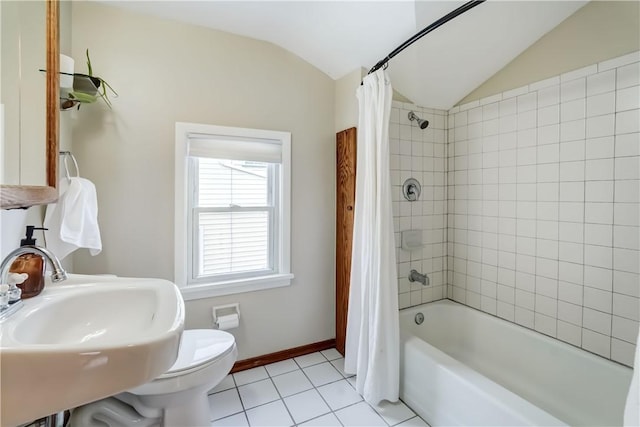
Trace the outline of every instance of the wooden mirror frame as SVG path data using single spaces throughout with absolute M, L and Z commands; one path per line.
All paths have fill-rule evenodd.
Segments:
M 59 122 L 59 0 L 46 0 L 46 130 L 46 186 L 0 185 L 0 209 L 27 208 L 31 206 L 53 203 L 57 200 L 58 192 L 56 188 L 57 182 L 59 149 L 58 144 Z

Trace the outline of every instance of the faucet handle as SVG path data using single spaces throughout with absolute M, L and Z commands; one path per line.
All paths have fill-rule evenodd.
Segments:
M 29 276 L 28 273 L 21 273 L 9 272 L 7 276 L 7 281 L 9 286 L 14 285 L 21 284 L 25 282 Z
M 9 285 L 5 284 L 1 284 L 3 285 L 0 285 L 0 311 L 6 310 L 9 306 Z
M 24 303 L 18 298 L 17 300 L 13 301 L 10 300 L 11 294 L 10 286 L 6 284 L 0 284 L 0 322 L 4 319 L 10 316 L 17 311 L 22 307 Z M 20 292 L 22 291 L 14 285 L 12 286 Z
M 22 289 L 16 286 L 25 282 L 29 276 L 27 273 L 10 273 L 7 275 L 8 289 L 8 301 L 10 305 L 20 300 L 22 295 Z

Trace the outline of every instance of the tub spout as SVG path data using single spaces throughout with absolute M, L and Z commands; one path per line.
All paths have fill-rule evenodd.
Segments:
M 429 278 L 426 274 L 422 274 L 417 271 L 418 270 L 412 269 L 414 270 L 411 270 L 408 278 L 410 282 L 418 282 L 427 287 L 430 283 Z

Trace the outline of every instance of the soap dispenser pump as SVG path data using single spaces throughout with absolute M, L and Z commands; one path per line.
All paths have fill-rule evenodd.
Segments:
M 41 293 L 44 288 L 45 267 L 46 265 L 44 257 L 37 254 L 27 253 L 19 256 L 14 260 L 9 269 L 9 273 L 24 273 L 28 274 L 27 280 L 17 285 L 22 291 L 22 299 L 33 297 Z M 21 240 L 21 246 L 36 246 L 36 240 L 33 236 L 34 230 L 48 230 L 45 228 L 41 228 L 30 225 L 26 227 L 26 234 L 25 238 Z

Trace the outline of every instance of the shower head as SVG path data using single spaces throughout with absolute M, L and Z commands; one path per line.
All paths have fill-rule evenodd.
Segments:
M 416 120 L 420 128 L 421 129 L 425 129 L 429 126 L 429 121 L 427 120 L 421 119 L 412 111 L 408 112 L 408 117 L 410 121 Z

